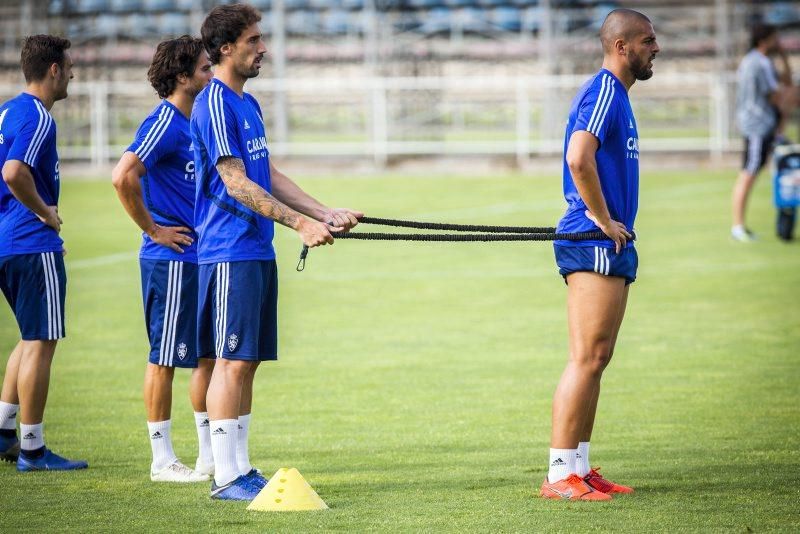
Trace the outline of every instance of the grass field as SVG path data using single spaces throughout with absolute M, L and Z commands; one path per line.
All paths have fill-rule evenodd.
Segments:
M 728 239 L 728 204 L 733 172 L 644 172 L 638 225 L 640 266 L 615 358 L 606 374 L 591 457 L 612 478 L 637 487 L 637 493 L 600 504 L 551 502 L 534 497 L 546 470 L 551 395 L 566 358 L 565 287 L 555 272 L 550 244 L 413 244 L 345 242 L 311 252 L 305 273 L 293 271 L 301 244 L 291 232 L 279 228 L 276 241 L 281 271 L 280 360 L 258 371 L 250 453 L 257 466 L 270 473 L 283 466 L 297 467 L 331 508 L 325 512 L 283 514 L 246 512 L 244 504 L 210 502 L 207 484 L 185 487 L 152 484 L 148 479 L 149 454 L 141 390 L 146 351 L 136 256 L 139 235 L 120 209 L 109 183 L 64 180 L 61 210 L 68 253 L 67 337 L 57 351 L 45 428 L 48 444 L 60 453 L 90 460 L 90 470 L 66 474 L 17 474 L 10 464 L 0 465 L 0 531 L 306 531 L 310 530 L 465 531 L 796 531 L 800 521 L 800 245 L 776 242 L 768 179 L 759 183 L 751 210 L 751 224 L 764 239 L 752 245 L 735 244 Z M 370 215 L 495 224 L 550 224 L 562 212 L 559 177 L 502 176 L 478 177 L 296 178 L 309 191 L 330 203 L 360 208 Z M 173 433 L 178 454 L 187 463 L 194 463 L 196 440 L 187 393 L 187 373 L 176 374 Z M 19 334 L 6 304 L 0 306 L 0 354 L 8 355 Z

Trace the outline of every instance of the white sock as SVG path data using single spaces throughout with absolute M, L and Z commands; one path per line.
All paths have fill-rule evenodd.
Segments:
M 589 455 L 589 442 L 580 442 L 576 454 L 576 473 L 581 477 L 585 477 L 590 472 Z
M 19 404 L 11 404 L 0 400 L 0 429 L 7 430 L 16 430 L 16 419 L 19 409 Z
M 43 423 L 29 425 L 20 423 L 21 443 L 21 450 L 32 451 L 38 449 L 44 446 L 43 433 Z
M 153 458 L 151 466 L 152 472 L 157 472 L 177 461 L 177 457 L 174 452 L 171 440 L 170 432 L 171 428 L 171 420 L 147 423 Z
M 248 437 L 251 414 L 244 415 L 240 415 L 238 419 L 238 432 L 236 454 L 237 463 L 240 474 L 244 475 L 250 472 L 253 468 L 249 460 L 248 441 Z
M 576 458 L 576 449 L 560 449 L 550 448 L 550 459 L 548 475 L 548 482 L 552 483 L 564 479 L 571 474 L 575 472 Z
M 215 483 L 220 486 L 230 483 L 240 475 L 237 463 L 237 447 L 238 421 L 235 419 L 226 419 L 222 420 L 210 420 L 210 427 L 211 443 L 215 468 Z
M 213 465 L 213 456 L 211 446 L 211 439 L 209 427 L 209 418 L 207 412 L 194 412 L 196 427 L 198 438 L 199 448 L 198 457 L 204 465 L 208 466 Z

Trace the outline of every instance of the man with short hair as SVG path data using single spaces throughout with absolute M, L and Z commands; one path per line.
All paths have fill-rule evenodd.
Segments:
M 732 199 L 732 210 L 733 224 L 730 232 L 733 239 L 740 242 L 750 242 L 756 239 L 756 235 L 745 226 L 746 206 L 757 176 L 770 157 L 780 121 L 781 111 L 789 109 L 797 102 L 791 89 L 791 72 L 786 54 L 780 44 L 777 27 L 766 24 L 757 24 L 751 30 L 751 49 L 742 59 L 737 72 L 737 124 L 744 138 L 744 155 L 742 168 L 733 190 Z M 783 73 L 779 81 L 769 55 L 777 54 L 783 62 Z
M 212 77 L 211 63 L 200 39 L 185 36 L 164 41 L 158 45 L 148 72 L 148 79 L 162 100 L 139 127 L 135 138 L 113 171 L 113 184 L 126 211 L 144 233 L 140 254 L 140 265 L 145 316 L 150 348 L 144 386 L 148 431 L 152 452 L 150 475 L 152 481 L 185 483 L 209 480 L 214 470 L 205 397 L 214 363 L 213 359 L 197 357 L 197 260 L 193 217 L 195 188 L 194 158 L 189 129 L 189 119 L 195 98 Z M 171 437 L 172 385 L 175 367 L 192 369 L 190 391 L 199 443 L 199 453 L 194 471 L 179 461 L 173 449 Z
M 568 287 L 569 360 L 554 394 L 549 472 L 539 491 L 546 498 L 576 500 L 609 500 L 612 493 L 631 493 L 633 489 L 607 481 L 589 463 L 589 448 L 599 396 L 601 376 L 612 355 L 626 306 L 629 286 L 636 278 L 638 259 L 631 237 L 638 206 L 638 130 L 628 96 L 629 88 L 638 80 L 648 80 L 652 75 L 652 62 L 659 50 L 652 24 L 644 14 L 628 9 L 617 9 L 608 14 L 599 33 L 604 55 L 602 69 L 585 83 L 573 101 L 566 128 L 563 179 L 564 196 L 569 206 L 558 225 L 557 232 L 579 232 L 602 231 L 608 238 L 591 241 L 555 241 L 554 246 L 556 261 Z
M 312 247 L 333 243 L 331 232 L 343 231 L 355 226 L 362 214 L 348 209 L 331 209 L 316 201 L 276 168 L 270 161 L 262 112 L 255 98 L 244 91 L 245 81 L 258 75 L 266 49 L 258 26 L 261 16 L 253 7 L 242 4 L 216 6 L 203 21 L 201 34 L 212 63 L 217 65 L 214 78 L 196 99 L 191 118 L 197 176 L 195 222 L 198 234 L 199 292 L 198 328 L 200 356 L 216 355 L 217 359 L 207 395 L 215 473 L 211 488 L 211 498 L 230 500 L 252 500 L 266 484 L 266 479 L 250 463 L 247 446 L 254 376 L 260 362 L 277 359 L 277 272 L 272 241 L 275 221 L 298 232 L 305 245 Z
M 0 458 L 15 462 L 19 472 L 46 470 L 74 470 L 88 467 L 87 461 L 69 461 L 46 448 L 43 435 L 43 418 L 49 387 L 51 365 L 57 342 L 66 335 L 64 310 L 66 286 L 63 242 L 59 235 L 62 222 L 57 209 L 60 189 L 59 162 L 56 146 L 56 126 L 49 111 L 56 101 L 67 98 L 68 85 L 73 76 L 69 40 L 49 35 L 36 35 L 24 39 L 21 55 L 21 64 L 26 82 L 25 92 L 0 106 L 0 159 L 3 181 L 0 185 L 0 287 L 16 318 L 22 338 L 9 356 L 0 399 Z M 15 426 L 18 411 L 20 416 L 21 444 L 17 437 Z

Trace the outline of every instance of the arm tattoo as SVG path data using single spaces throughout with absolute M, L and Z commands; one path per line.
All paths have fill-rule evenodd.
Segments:
M 244 205 L 265 217 L 272 219 L 288 227 L 294 228 L 298 222 L 299 214 L 279 201 L 262 188 L 247 177 L 243 161 L 239 158 L 225 157 L 218 162 L 216 167 L 225 185 L 229 195 Z

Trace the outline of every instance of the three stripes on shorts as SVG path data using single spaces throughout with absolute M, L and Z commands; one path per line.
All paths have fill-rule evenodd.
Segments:
M 608 250 L 607 248 L 595 246 L 594 249 L 595 258 L 594 267 L 594 271 L 601 274 L 605 275 L 609 275 L 610 264 L 610 260 L 608 256 Z
M 162 331 L 159 358 L 159 365 L 166 366 L 172 366 L 175 352 L 175 344 L 177 325 L 181 304 L 181 292 L 183 276 L 183 261 L 170 261 L 168 268 L 168 283 L 167 288 L 165 312 Z
M 230 262 L 223 262 L 216 265 L 216 319 L 215 323 L 216 343 L 215 352 L 217 357 L 221 357 L 225 349 L 226 335 L 226 330 L 230 273 Z
M 55 340 L 65 337 L 61 301 L 61 292 L 55 260 L 55 252 L 40 253 L 44 273 L 47 308 L 48 334 L 47 340 Z

